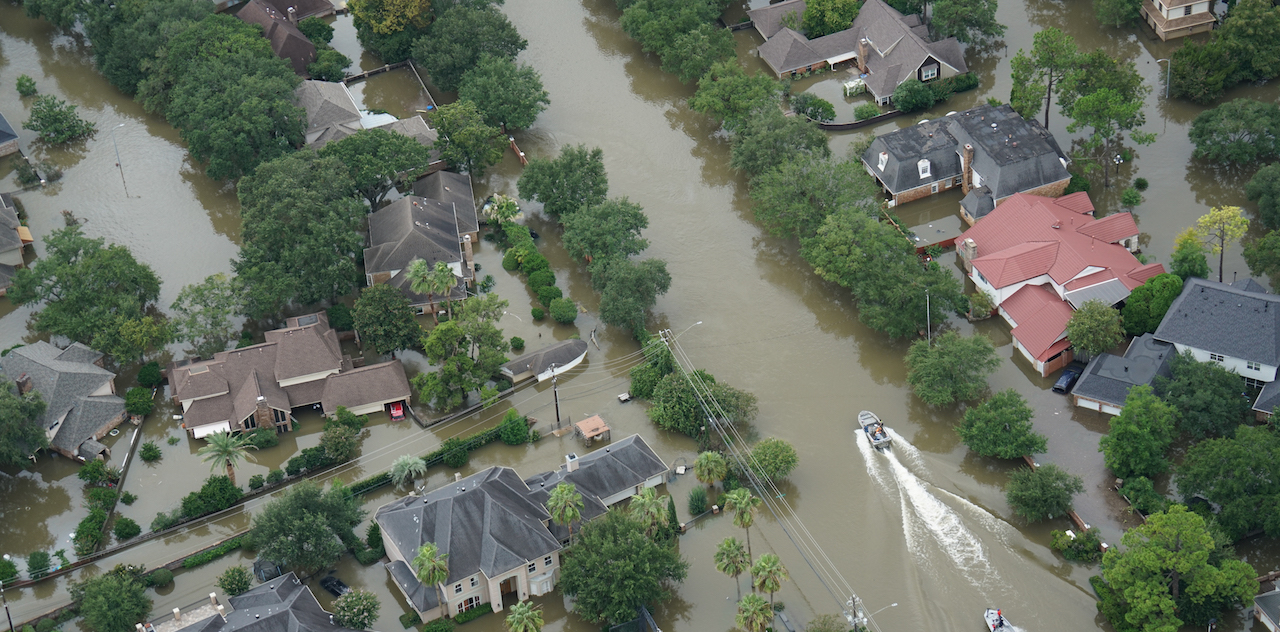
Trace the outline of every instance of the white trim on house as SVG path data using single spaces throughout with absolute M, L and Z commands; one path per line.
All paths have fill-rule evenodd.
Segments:
M 1198 362 L 1208 362 L 1213 361 L 1228 370 L 1233 371 L 1242 377 L 1254 379 L 1263 382 L 1270 382 L 1276 380 L 1278 367 L 1247 361 L 1243 359 L 1216 353 L 1174 342 L 1174 345 L 1178 352 L 1190 351 Z M 1253 363 L 1261 368 L 1253 369 L 1248 366 Z M 1216 357 L 1222 357 L 1222 361 L 1218 361 Z

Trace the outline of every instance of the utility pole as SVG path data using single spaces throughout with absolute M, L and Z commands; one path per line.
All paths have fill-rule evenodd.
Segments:
M 556 421 L 556 426 L 558 430 L 561 426 L 561 422 L 560 409 L 558 397 L 558 392 L 557 375 L 555 372 L 556 364 L 552 363 L 551 368 L 553 376 L 553 395 L 555 403 Z
M 126 125 L 122 123 L 111 129 L 111 134 L 117 158 L 117 166 L 120 172 L 125 193 L 127 198 L 129 197 L 121 160 L 118 150 L 118 145 L 114 134 L 115 130 Z
M 926 297 L 926 311 L 927 331 L 927 335 L 928 345 L 931 345 L 931 313 L 929 295 L 927 288 L 925 291 Z
M 5 609 L 9 624 L 10 628 L 10 632 L 14 632 L 14 627 L 11 615 L 9 608 L 7 604 L 7 598 L 4 597 L 3 590 L 3 580 L 0 580 L 0 601 L 3 601 L 3 605 Z

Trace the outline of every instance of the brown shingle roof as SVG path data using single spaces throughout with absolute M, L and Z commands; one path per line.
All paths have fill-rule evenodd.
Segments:
M 326 415 L 333 415 L 339 406 L 351 408 L 377 402 L 386 402 L 410 399 L 411 389 L 402 365 L 398 359 L 388 362 L 359 368 L 330 377 L 326 380 L 322 398 L 322 405 Z
M 236 15 L 239 19 L 262 27 L 264 36 L 269 40 L 276 55 L 289 61 L 296 74 L 307 77 L 306 67 L 316 59 L 316 47 L 284 14 L 262 0 L 250 0 Z
M 369 215 L 370 247 L 364 250 L 366 273 L 404 271 L 414 259 L 423 259 L 433 266 L 438 261 L 453 263 L 462 261 L 460 233 L 454 204 L 410 195 L 397 201 Z
M 288 9 L 292 7 L 295 11 L 294 19 L 299 21 L 308 17 L 324 17 L 336 13 L 335 8 L 329 0 L 260 0 L 272 8 L 279 14 L 288 17 Z

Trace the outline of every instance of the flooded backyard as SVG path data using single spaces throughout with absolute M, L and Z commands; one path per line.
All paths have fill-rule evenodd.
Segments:
M 973 457 L 954 432 L 958 411 L 925 407 L 909 391 L 903 359 L 909 343 L 889 341 L 859 324 L 848 292 L 815 277 L 792 241 L 770 236 L 753 221 L 745 180 L 729 167 L 728 145 L 707 118 L 686 107 L 694 87 L 681 85 L 620 30 L 614 0 L 509 0 L 502 8 L 530 44 L 519 59 L 540 71 L 552 105 L 517 141 L 528 156 L 554 156 L 564 144 L 601 146 L 610 176 L 610 193 L 643 205 L 650 219 L 648 256 L 666 259 L 674 283 L 655 308 L 652 328 L 688 329 L 679 340 L 697 366 L 760 398 L 756 434 L 782 438 L 796 446 L 802 462 L 782 488 L 788 503 L 872 611 L 898 603 L 875 617 L 882 630 L 974 630 L 983 607 L 1001 607 L 1022 629 L 1056 631 L 1110 630 L 1097 614 L 1087 578 L 1098 570 L 1067 562 L 1048 549 L 1049 531 L 1070 527 L 1064 519 L 1029 525 L 1012 515 L 1001 491 L 1009 473 L 1022 464 Z M 83 42 L 26 18 L 16 4 L 0 3 L 0 109 L 17 128 L 31 107 L 11 88 L 19 73 L 33 76 L 42 90 L 73 102 L 100 130 L 94 139 L 59 151 L 40 150 L 23 131 L 23 149 L 54 161 L 67 171 L 61 183 L 21 194 L 36 241 L 61 225 L 64 208 L 84 220 L 87 234 L 126 245 L 162 277 L 161 306 L 171 303 L 182 286 L 229 269 L 240 239 L 238 206 L 232 186 L 210 181 L 187 157 L 175 130 L 115 90 L 95 71 Z M 1042 0 L 1005 1 L 997 17 L 1009 27 L 1004 46 L 967 51 L 966 60 L 982 85 L 916 116 L 902 116 L 875 128 L 831 135 L 837 156 L 863 137 L 1009 96 L 1009 58 L 1040 28 L 1057 25 L 1082 45 L 1133 59 L 1152 86 L 1145 129 L 1159 136 L 1121 167 L 1120 184 L 1143 176 L 1153 184 L 1135 211 L 1148 257 L 1167 262 L 1174 237 L 1212 205 L 1248 205 L 1241 189 L 1252 173 L 1221 172 L 1193 162 L 1186 129 L 1202 108 L 1163 99 L 1160 64 L 1180 43 L 1161 43 L 1148 32 L 1099 27 L 1086 6 Z M 669 464 L 693 461 L 694 442 L 658 430 L 645 418 L 643 403 L 620 404 L 637 348 L 629 334 L 596 322 L 598 299 L 585 272 L 563 252 L 554 223 L 531 211 L 527 218 L 567 295 L 589 310 L 572 326 L 533 322 L 528 311 L 537 302 L 487 241 L 477 245 L 477 260 L 512 307 L 500 323 L 506 335 L 524 337 L 530 348 L 598 330 L 584 365 L 560 381 L 561 416 L 566 422 L 601 413 L 619 438 L 638 431 Z M 991 380 L 992 389 L 1016 388 L 1036 411 L 1035 427 L 1050 439 L 1040 461 L 1058 463 L 1087 481 L 1076 510 L 1114 544 L 1132 518 L 1117 501 L 1097 447 L 1108 417 L 1073 408 L 1015 353 L 1007 325 L 991 320 L 952 327 L 990 336 L 1004 361 Z M 556 422 L 549 384 L 521 389 L 505 404 L 430 430 L 374 415 L 359 459 L 318 477 L 351 481 L 385 470 L 398 455 L 429 453 L 442 439 L 494 425 L 507 404 L 538 419 L 545 438 L 532 446 L 491 445 L 474 453 L 463 475 L 494 465 L 509 465 L 525 477 L 554 467 L 582 444 L 547 435 Z M 23 557 L 32 550 L 69 549 L 69 536 L 86 512 L 75 464 L 44 456 L 32 470 L 0 472 L 0 553 Z M 715 571 L 710 554 L 721 539 L 741 533 L 721 516 L 698 521 L 679 543 L 691 565 L 688 578 L 654 615 L 665 630 L 730 630 L 735 606 L 733 580 Z M 140 440 L 159 444 L 164 456 L 157 464 L 132 463 L 123 487 L 139 500 L 117 510 L 145 527 L 210 475 L 165 403 L 142 424 Z M 793 622 L 840 611 L 840 603 L 808 568 L 773 516 L 763 514 L 752 537 L 756 549 L 779 552 L 794 578 L 778 594 Z M 110 559 L 154 567 L 245 529 L 264 496 L 176 535 L 143 543 Z M 365 107 L 411 117 L 426 104 L 413 73 L 395 70 L 351 87 Z M 375 630 L 396 632 L 405 601 L 381 566 L 362 567 L 348 555 L 335 571 L 347 584 L 375 591 L 384 606 Z M 156 615 L 206 599 L 218 572 L 252 558 L 233 555 L 178 575 L 174 585 L 154 595 Z M 319 441 L 319 416 L 300 415 L 301 427 L 236 471 L 242 484 Z M 65 577 L 5 593 L 17 622 L 68 603 Z M 901 438 L 892 456 L 860 451 L 853 416 L 860 408 L 874 409 Z M 919 226 L 954 221 L 960 195 L 951 192 L 896 209 L 906 223 Z M 836 103 L 838 120 L 850 120 L 858 99 L 844 100 L 841 70 L 794 82 L 793 91 L 810 91 Z M 0 298 L 0 349 L 37 338 L 27 326 L 31 311 Z M 514 193 L 521 166 L 511 152 L 476 185 L 476 194 Z M 558 593 L 541 599 L 549 632 L 599 630 L 567 613 Z M 334 45 L 365 71 L 382 64 L 359 52 L 349 17 L 338 17 Z M 1280 545 L 1256 539 L 1238 547 L 1260 573 L 1280 566 Z M 1102 215 L 1119 210 L 1120 185 L 1105 190 L 1097 177 L 1090 195 Z M 736 33 L 742 63 L 759 72 L 765 65 L 751 54 L 759 38 L 750 30 Z M 686 476 L 667 484 L 685 521 L 685 496 L 696 482 Z M 1276 100 L 1276 85 L 1239 88 L 1227 96 Z M 385 486 L 364 498 L 370 512 L 403 492 Z M 1227 252 L 1225 276 L 1249 274 L 1235 246 Z M 472 632 L 498 632 L 502 617 L 488 615 L 465 627 Z M 115 460 L 123 459 L 134 427 L 109 440 Z M 1065 148 L 1071 139 L 1055 106 L 1049 126 Z M 0 191 L 18 189 L 6 162 L 0 164 Z M 1233 612 L 1218 630 L 1254 629 Z M 411 372 L 428 368 L 421 355 L 401 354 Z M 454 474 L 436 467 L 425 484 L 436 487 Z M 744 5 L 731 7 L 725 22 L 736 23 Z M 323 606 L 332 599 L 311 580 Z M 117 169 L 111 129 L 123 160 Z M 941 260 L 960 273 L 951 253 Z

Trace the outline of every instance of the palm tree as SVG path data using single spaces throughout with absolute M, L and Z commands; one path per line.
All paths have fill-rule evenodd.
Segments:
M 665 503 L 656 495 L 656 491 L 652 488 L 646 488 L 639 494 L 633 495 L 630 500 L 629 511 L 633 517 L 637 518 L 645 527 L 646 534 L 651 538 L 655 535 L 663 524 L 667 524 L 669 520 Z
M 718 571 L 734 578 L 739 600 L 742 598 L 740 588 L 739 575 L 750 570 L 750 560 L 741 542 L 732 537 L 721 542 L 714 556 L 714 560 Z
M 410 482 L 417 477 L 425 473 L 427 469 L 425 463 L 421 458 L 411 455 L 402 455 L 393 462 L 391 473 L 392 480 L 397 487 L 401 487 L 406 482 Z
M 218 432 L 206 437 L 207 445 L 199 449 L 197 453 L 204 461 L 213 463 L 211 469 L 215 471 L 224 466 L 228 477 L 234 486 L 236 480 L 234 468 L 242 459 L 252 462 L 257 460 L 246 450 L 257 447 L 248 443 L 249 436 L 245 435 L 233 435 L 228 432 Z
M 498 226 L 517 219 L 520 213 L 518 205 L 514 198 L 501 194 L 494 194 L 492 203 L 486 206 L 486 213 Z
M 572 541 L 572 523 L 581 519 L 581 511 L 584 507 L 582 497 L 576 490 L 576 486 L 571 483 L 562 482 L 552 489 L 546 504 L 552 520 L 556 523 L 568 527 L 570 537 Z
M 738 611 L 735 619 L 737 626 L 749 632 L 764 632 L 772 621 L 774 617 L 772 607 L 756 594 L 749 594 L 739 602 Z
M 544 623 L 541 610 L 530 601 L 521 601 L 511 607 L 508 615 L 505 620 L 506 629 L 510 632 L 540 632 Z
M 753 587 L 770 593 L 770 608 L 773 604 L 774 593 L 781 588 L 782 582 L 789 580 L 788 572 L 778 556 L 772 553 L 765 553 L 750 567 L 753 578 Z
M 443 261 L 437 261 L 432 272 L 432 280 L 439 293 L 445 298 L 447 311 L 452 318 L 450 294 L 452 290 L 458 283 L 458 276 L 454 274 L 453 270 Z
M 746 532 L 746 541 L 748 557 L 751 558 L 750 529 L 754 522 L 754 516 L 758 508 L 762 503 L 761 499 L 751 494 L 750 490 L 743 488 L 738 488 L 725 494 L 725 510 L 735 511 L 734 522 L 735 526 L 743 527 Z
M 414 259 L 409 265 L 405 275 L 410 284 L 411 291 L 417 294 L 425 295 L 431 307 L 431 312 L 434 322 L 438 324 L 437 310 L 433 300 L 435 296 L 441 292 L 433 268 L 423 259 Z
M 446 606 L 442 583 L 448 579 L 448 554 L 441 553 L 435 543 L 427 542 L 420 547 L 417 555 L 411 564 L 416 576 L 422 583 L 435 586 L 438 595 L 442 616 L 449 619 L 449 612 Z
M 713 488 L 716 481 L 723 480 L 727 475 L 728 471 L 727 464 L 723 456 L 717 452 L 707 451 L 699 454 L 693 466 L 695 477 L 701 482 L 707 484 L 709 488 Z

